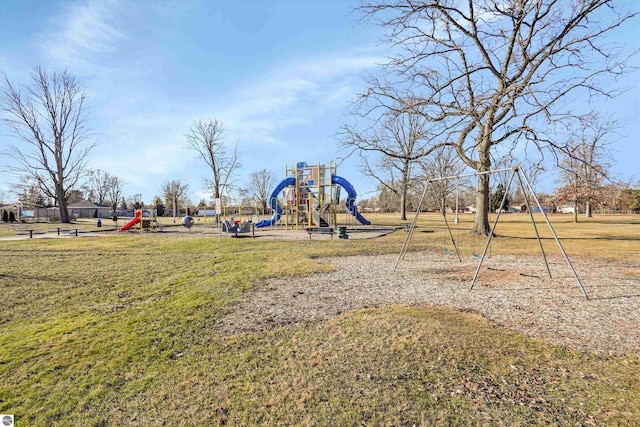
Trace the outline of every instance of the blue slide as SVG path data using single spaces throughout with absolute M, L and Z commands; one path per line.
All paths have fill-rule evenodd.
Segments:
M 255 228 L 265 227 L 274 225 L 280 218 L 282 213 L 282 209 L 278 202 L 278 194 L 285 188 L 289 186 L 295 186 L 296 182 L 296 177 L 288 177 L 281 182 L 274 190 L 271 195 L 269 199 L 269 205 L 273 210 L 273 215 L 270 219 L 266 219 L 259 222 L 255 224 Z
M 341 185 L 347 192 L 346 206 L 351 215 L 353 215 L 361 224 L 366 225 L 371 225 L 370 221 L 366 220 L 358 211 L 356 200 L 357 193 L 351 183 L 344 178 L 340 177 L 336 175 L 332 175 L 332 184 Z
M 296 185 L 296 177 L 288 177 L 281 182 L 274 190 L 269 199 L 269 204 L 273 211 L 273 216 L 269 219 L 263 220 L 255 224 L 255 228 L 260 228 L 274 225 L 280 218 L 282 213 L 282 209 L 278 202 L 278 194 L 286 187 Z M 359 212 L 357 207 L 356 200 L 357 193 L 351 183 L 345 179 L 336 175 L 332 175 L 332 184 L 343 186 L 347 193 L 346 206 L 350 214 L 354 216 L 362 225 L 371 225 L 370 221 L 366 220 Z

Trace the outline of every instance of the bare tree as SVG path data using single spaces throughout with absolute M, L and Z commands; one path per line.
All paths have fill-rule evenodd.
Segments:
M 426 121 L 423 115 L 404 108 L 405 102 L 400 100 L 392 108 L 382 105 L 373 106 L 375 110 L 380 111 L 381 115 L 372 114 L 370 107 L 364 104 L 356 105 L 352 115 L 361 121 L 354 124 L 343 124 L 338 136 L 343 147 L 359 154 L 365 174 L 377 180 L 381 186 L 399 195 L 401 220 L 406 220 L 407 198 L 408 192 L 412 182 L 412 175 L 415 162 L 443 144 L 432 144 L 427 133 Z
M 73 76 L 66 71 L 49 72 L 37 66 L 31 74 L 31 85 L 22 87 L 12 84 L 5 73 L 3 85 L 0 95 L 0 107 L 6 114 L 5 121 L 15 136 L 23 144 L 6 146 L 2 151 L 18 163 L 12 170 L 21 176 L 33 179 L 47 196 L 55 200 L 60 210 L 60 216 L 63 223 L 70 223 L 67 205 L 67 198 L 71 189 L 77 185 L 84 172 L 89 155 L 96 143 L 88 141 L 89 134 L 85 125 L 87 117 L 86 101 L 87 97 L 85 87 Z
M 142 200 L 142 194 L 138 193 L 133 195 L 129 198 L 129 203 L 132 205 L 133 209 L 141 209 L 144 207 L 144 203 Z
M 176 216 L 179 215 L 179 205 L 187 206 L 189 201 L 188 196 L 188 184 L 183 183 L 179 180 L 172 180 L 164 183 L 162 187 L 162 191 L 165 202 L 166 211 L 169 211 L 173 213 L 174 221 Z
M 277 180 L 275 172 L 265 169 L 256 172 L 252 172 L 249 180 L 248 187 L 251 196 L 256 202 L 260 203 L 262 215 L 265 213 L 268 206 L 269 197 L 276 184 Z
M 103 204 L 107 202 L 112 182 L 113 177 L 109 172 L 99 169 L 94 170 L 92 169 L 88 171 L 88 177 L 85 186 L 88 199 L 96 203 Z
M 547 125 L 561 119 L 569 106 L 568 96 L 584 89 L 588 95 L 616 96 L 609 86 L 603 90 L 601 76 L 624 73 L 627 58 L 621 57 L 621 47 L 605 43 L 604 36 L 638 14 L 618 9 L 624 6 L 611 0 L 584 0 L 568 2 L 553 0 L 467 0 L 364 0 L 358 10 L 366 21 L 375 19 L 386 31 L 385 41 L 391 46 L 393 56 L 386 65 L 386 76 L 371 80 L 369 91 L 362 97 L 381 105 L 390 105 L 397 101 L 397 88 L 402 87 L 414 93 L 414 106 L 431 124 L 433 131 L 444 135 L 442 140 L 455 146 L 459 156 L 469 166 L 480 173 L 491 170 L 491 154 L 498 145 L 515 147 L 529 142 L 542 151 L 554 146 L 554 141 L 544 133 Z M 489 176 L 481 173 L 478 178 L 474 232 L 488 235 Z
M 209 188 L 211 188 L 214 198 L 221 198 L 224 193 L 229 191 L 238 170 L 241 166 L 237 149 L 237 143 L 231 151 L 224 142 L 224 130 L 222 122 L 215 119 L 210 119 L 206 121 L 200 119 L 194 123 L 186 136 L 189 149 L 195 150 L 210 168 L 212 175 L 212 179 L 206 179 Z
M 36 182 L 32 180 L 27 180 L 16 185 L 16 190 L 15 191 L 20 201 L 25 202 L 30 205 L 41 206 L 47 205 L 46 197 Z
M 464 164 L 458 157 L 455 151 L 452 147 L 447 146 L 440 147 L 428 156 L 419 161 L 421 180 L 422 186 L 426 185 L 428 179 L 443 177 L 453 177 L 460 174 L 464 168 Z M 451 178 L 451 179 L 432 181 L 433 191 L 427 195 L 431 198 L 434 193 L 437 197 L 435 204 L 439 210 L 444 208 L 446 213 L 447 201 L 459 191 L 460 187 L 467 187 L 467 178 Z
M 558 165 L 560 169 L 560 181 L 564 186 L 556 191 L 560 198 L 574 201 L 574 221 L 577 222 L 578 204 L 582 202 L 585 206 L 585 216 L 592 217 L 592 204 L 601 200 L 605 195 L 604 182 L 608 177 L 609 164 L 607 163 L 609 154 L 607 147 L 610 143 L 609 139 L 619 126 L 618 121 L 603 119 L 597 112 L 577 117 L 578 124 L 568 142 Z
M 107 199 L 110 203 L 114 211 L 117 209 L 118 203 L 122 198 L 123 200 L 124 189 L 126 185 L 125 181 L 120 178 L 116 176 L 111 176 L 109 181 L 108 194 Z

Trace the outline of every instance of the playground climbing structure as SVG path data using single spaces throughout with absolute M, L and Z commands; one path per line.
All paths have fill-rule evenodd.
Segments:
M 344 189 L 347 194 L 345 205 L 348 212 L 360 223 L 364 225 L 371 224 L 358 211 L 356 200 L 357 194 L 350 182 L 336 174 L 336 168 L 332 163 L 328 165 L 321 164 L 308 166 L 306 162 L 298 162 L 294 168 L 285 168 L 287 177 L 278 184 L 270 196 L 268 202 L 273 212 L 273 216 L 254 224 L 256 228 L 271 226 L 280 221 L 287 228 L 330 228 L 336 226 L 337 206 L 340 199 L 340 188 Z M 282 192 L 281 204 L 279 197 Z

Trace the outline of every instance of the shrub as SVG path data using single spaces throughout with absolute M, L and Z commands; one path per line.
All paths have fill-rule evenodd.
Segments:
M 16 221 L 15 215 L 13 211 L 10 211 L 9 216 L 9 221 L 12 223 Z
M 5 223 L 9 221 L 9 217 L 7 211 L 5 210 L 3 210 L 2 217 L 2 221 L 5 222 Z

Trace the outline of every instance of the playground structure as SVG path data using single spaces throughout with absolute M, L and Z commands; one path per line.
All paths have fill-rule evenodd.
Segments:
M 255 228 L 261 228 L 276 225 L 284 215 L 284 224 L 286 228 L 297 229 L 301 227 L 308 229 L 315 228 L 336 228 L 337 206 L 340 199 L 340 187 L 348 193 L 345 203 L 347 211 L 361 224 L 370 226 L 370 222 L 359 213 L 356 202 L 357 193 L 351 183 L 344 178 L 336 175 L 336 167 L 331 163 L 327 166 L 323 164 L 310 166 L 305 162 L 298 162 L 294 168 L 285 168 L 287 177 L 278 184 L 269 197 L 268 203 L 274 215 L 255 224 Z M 278 201 L 278 195 L 283 191 L 282 204 Z
M 413 221 L 407 227 L 408 233 L 399 255 L 393 267 L 393 272 L 397 269 L 400 262 L 404 257 L 408 249 L 409 244 L 416 228 L 416 224 L 429 188 L 435 191 L 433 183 L 442 180 L 456 180 L 462 177 L 473 176 L 503 172 L 511 172 L 509 180 L 494 222 L 488 235 L 482 255 L 474 254 L 472 255 L 480 260 L 473 277 L 470 289 L 475 286 L 481 267 L 485 259 L 506 201 L 507 195 L 515 178 L 517 178 L 520 190 L 524 196 L 527 211 L 529 215 L 549 278 L 553 278 L 541 240 L 529 201 L 529 195 L 534 200 L 547 225 L 578 285 L 586 299 L 590 299 L 559 238 L 556 233 L 531 184 L 522 171 L 520 165 L 509 168 L 444 177 L 432 178 L 427 181 Z M 445 213 L 444 205 L 440 204 L 440 208 L 448 234 L 455 250 L 459 261 L 462 262 L 459 250 L 448 223 Z
M 138 209 L 134 211 L 134 217 L 122 227 L 117 230 L 121 232 L 129 230 L 133 227 L 138 226 L 138 231 L 142 232 L 143 230 L 152 231 L 159 231 L 160 223 L 157 216 L 157 210 L 149 211 L 143 211 L 142 209 Z M 143 215 L 147 212 L 147 216 Z

